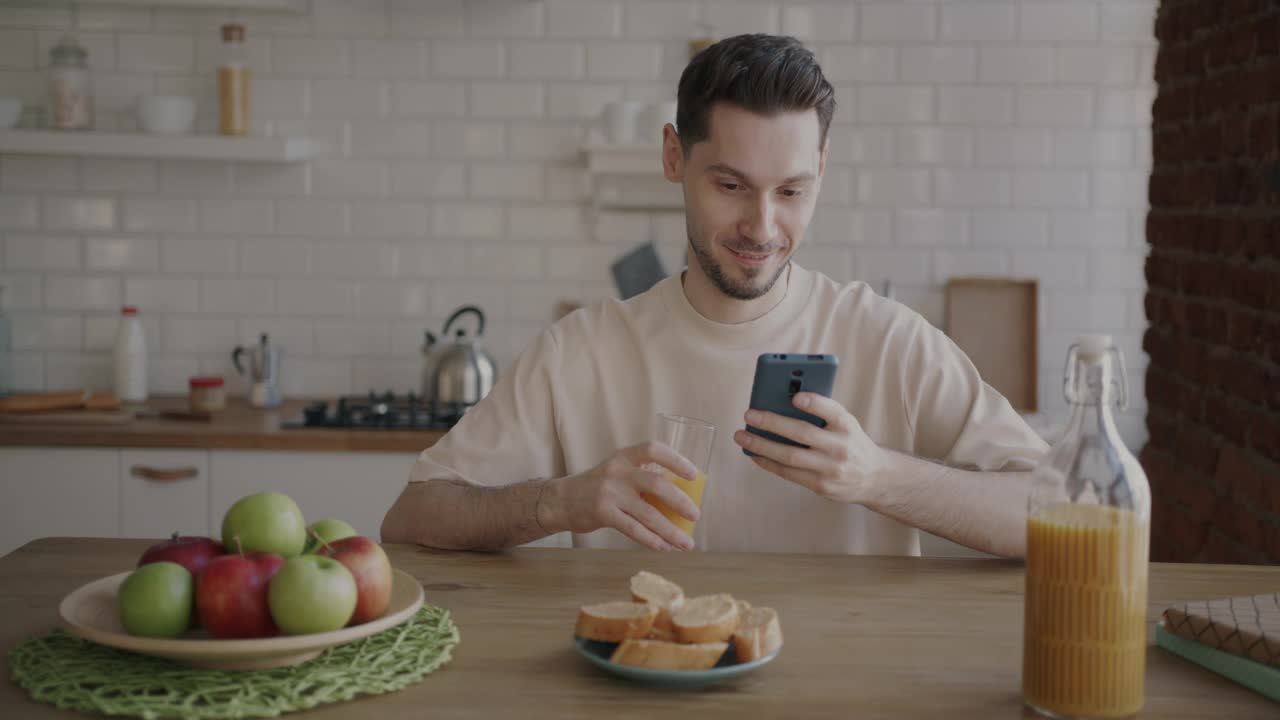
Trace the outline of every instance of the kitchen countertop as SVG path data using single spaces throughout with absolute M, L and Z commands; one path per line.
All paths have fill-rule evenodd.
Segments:
M 288 717 L 484 718 L 721 717 L 737 720 L 756 717 L 1015 718 L 1026 717 L 1020 703 L 1023 571 L 1021 563 L 1000 560 L 526 549 L 500 553 L 460 553 L 387 545 L 392 563 L 423 581 L 428 602 L 450 610 L 463 638 L 451 663 L 401 692 L 327 706 Z M 684 585 L 690 595 L 724 591 L 780 612 L 786 644 L 776 662 L 734 681 L 696 691 L 658 691 L 614 678 L 588 664 L 571 648 L 575 613 L 580 604 L 627 598 L 627 578 L 641 568 L 658 572 Z M 7 663 L 7 650 L 24 638 L 57 625 L 56 606 L 64 594 L 93 579 L 130 568 L 150 541 L 47 537 L 0 559 L 0 663 Z M 1263 697 L 1154 646 L 1148 650 L 1146 718 L 1275 718 L 1277 706 Z M 1148 618 L 1152 621 L 1175 599 L 1202 599 L 1273 591 L 1280 583 L 1280 568 L 1183 564 L 1152 564 Z M 0 681 L 0 716 L 29 718 L 86 717 L 31 702 L 19 687 Z
M 436 431 L 406 431 L 339 429 L 284 429 L 281 423 L 300 414 L 308 400 L 287 400 L 278 408 L 267 410 L 252 407 L 242 400 L 229 400 L 226 407 L 207 422 L 151 418 L 138 418 L 121 424 L 42 424 L 34 414 L 30 422 L 0 425 L 0 446 L 37 446 L 238 449 L 337 451 L 390 451 L 419 452 L 435 443 L 444 433 Z M 183 397 L 153 398 L 146 404 L 152 410 L 187 409 L 187 398 Z

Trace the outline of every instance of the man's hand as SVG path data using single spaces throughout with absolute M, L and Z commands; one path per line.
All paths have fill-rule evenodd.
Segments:
M 835 400 L 813 393 L 798 393 L 793 397 L 794 406 L 823 419 L 828 423 L 824 429 L 807 422 L 765 411 L 748 410 L 745 417 L 747 424 L 808 446 L 808 449 L 786 445 L 740 430 L 733 435 L 736 443 L 760 456 L 751 459 L 760 467 L 780 477 L 805 487 L 825 498 L 844 503 L 866 503 L 873 482 L 883 474 L 890 460 L 889 454 L 874 443 L 865 433 L 856 418 Z
M 539 523 L 546 527 L 564 528 L 576 533 L 586 533 L 605 527 L 615 528 L 638 543 L 655 550 L 692 549 L 692 538 L 669 521 L 664 515 L 645 500 L 642 493 L 655 497 L 682 516 L 694 521 L 699 518 L 699 509 L 687 495 L 661 473 L 644 466 L 660 466 L 686 479 L 695 479 L 697 467 L 667 445 L 649 442 L 620 450 L 595 468 L 580 474 L 557 479 L 548 484 L 544 497 L 538 502 Z

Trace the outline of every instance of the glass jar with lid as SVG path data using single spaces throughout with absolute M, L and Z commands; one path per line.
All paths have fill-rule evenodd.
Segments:
M 49 119 L 51 128 L 63 130 L 87 130 L 93 127 L 93 102 L 91 77 L 88 64 L 88 53 L 73 36 L 66 35 L 50 50 L 50 65 L 48 69 L 49 95 Z
M 249 134 L 251 81 L 245 45 L 245 26 L 231 22 L 221 27 L 222 43 L 217 71 L 217 79 L 219 110 L 219 134 L 232 136 L 244 136 Z
M 220 411 L 226 407 L 226 396 L 224 379 L 220 376 L 197 376 L 189 378 L 189 406 L 192 413 L 210 413 Z

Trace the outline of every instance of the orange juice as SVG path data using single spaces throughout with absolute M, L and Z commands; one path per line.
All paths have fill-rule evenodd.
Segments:
M 1143 706 L 1146 641 L 1147 560 L 1149 531 L 1147 521 L 1129 511 L 1104 506 L 1056 504 L 1033 514 L 1028 524 L 1023 673 L 1023 700 L 1034 708 L 1060 716 L 1109 718 L 1135 715 Z
M 704 473 L 699 472 L 694 480 L 690 481 L 680 477 L 664 469 L 663 474 L 678 488 L 691 498 L 700 509 L 707 479 Z M 670 508 L 659 499 L 646 495 L 645 500 L 663 513 L 674 525 L 692 536 L 695 523 Z

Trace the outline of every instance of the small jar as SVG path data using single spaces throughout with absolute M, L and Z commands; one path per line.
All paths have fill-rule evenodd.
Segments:
M 189 379 L 189 395 L 190 411 L 198 413 L 211 413 L 224 409 L 226 404 L 226 395 L 223 378 L 215 376 L 207 377 L 193 377 Z
M 71 36 L 65 36 L 50 52 L 50 64 L 48 70 L 50 115 L 51 127 L 60 130 L 87 130 L 93 127 L 93 112 L 91 80 L 87 62 L 88 52 Z
M 238 24 L 227 24 L 222 27 L 222 40 L 221 55 L 217 68 L 217 82 L 219 102 L 219 133 L 228 136 L 244 136 L 249 134 L 250 96 L 250 74 L 245 46 L 245 26 Z

